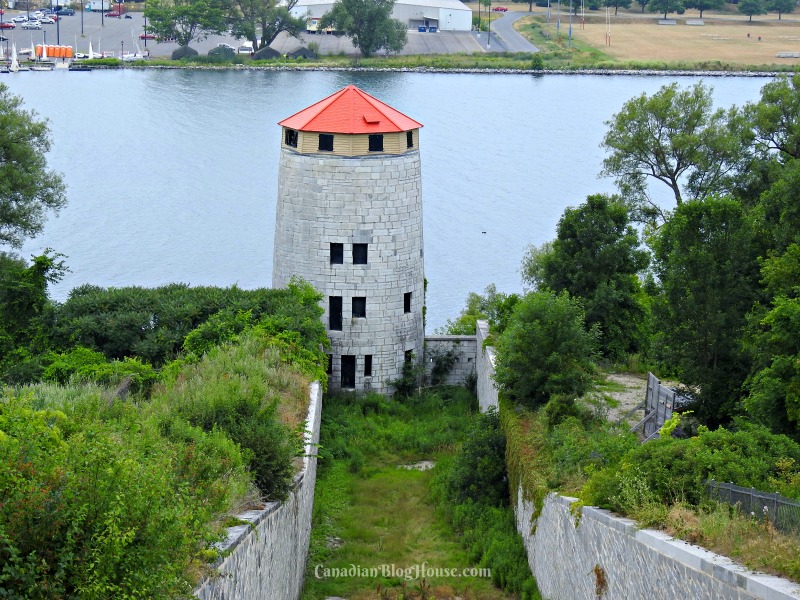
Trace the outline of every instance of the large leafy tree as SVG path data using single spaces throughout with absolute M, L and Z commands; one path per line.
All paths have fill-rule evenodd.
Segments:
M 681 11 L 684 7 L 682 0 L 649 0 L 647 7 L 649 12 L 656 13 L 663 13 L 665 19 L 668 13 Z
M 275 0 L 236 0 L 234 14 L 232 18 L 232 32 L 235 36 L 249 39 L 253 44 L 255 49 L 260 49 L 270 45 L 280 33 L 284 32 L 293 37 L 298 37 L 306 28 L 306 18 L 292 16 L 291 11 L 297 3 L 297 0 L 290 0 L 286 3 Z
M 735 200 L 713 197 L 682 204 L 659 230 L 652 242 L 655 260 L 655 269 L 660 285 L 660 294 L 654 305 L 655 324 L 660 336 L 652 343 L 661 360 L 674 370 L 682 382 L 697 390 L 697 415 L 711 425 L 727 422 L 735 412 L 742 384 L 747 376 L 748 365 L 742 349 L 745 317 L 758 297 L 759 272 L 751 222 L 742 205 Z
M 754 15 L 767 14 L 767 8 L 764 0 L 739 0 L 737 7 L 739 13 L 748 16 L 751 22 Z
M 769 308 L 761 314 L 754 311 L 754 331 L 747 341 L 747 347 L 754 360 L 753 373 L 746 385 L 749 394 L 745 402 L 746 409 L 751 415 L 774 431 L 797 436 L 800 431 L 800 246 L 792 243 L 784 253 L 766 260 L 762 267 L 763 282 L 767 293 L 772 299 Z
M 768 0 L 766 6 L 769 11 L 776 12 L 778 13 L 779 20 L 781 20 L 783 14 L 792 13 L 797 6 L 796 0 Z
M 331 26 L 337 31 L 342 32 L 351 39 L 353 43 L 364 57 L 368 57 L 383 49 L 392 52 L 401 52 L 407 41 L 406 25 L 402 22 L 391 17 L 394 4 L 394 0 L 337 0 L 331 10 L 322 17 L 320 27 L 327 27 Z
M 504 330 L 513 312 L 514 307 L 521 298 L 516 294 L 506 294 L 498 291 L 493 283 L 485 288 L 483 295 L 472 292 L 468 295 L 466 305 L 456 320 L 450 319 L 439 333 L 450 335 L 471 335 L 476 333 L 477 320 L 488 320 L 492 333 L 499 334 Z
M 645 312 L 640 300 L 641 293 L 638 275 L 648 265 L 648 253 L 640 248 L 638 235 L 630 224 L 627 207 L 617 199 L 595 194 L 579 207 L 566 209 L 557 227 L 557 239 L 549 245 L 549 251 L 541 252 L 532 248 L 523 261 L 522 271 L 524 280 L 539 287 L 544 286 L 556 292 L 567 291 L 572 297 L 581 299 L 586 314 L 585 318 L 588 325 L 597 325 L 600 335 L 601 351 L 606 358 L 616 359 L 636 350 Z
M 0 83 L 0 246 L 7 245 L 13 248 L 19 248 L 25 238 L 38 234 L 43 228 L 46 212 L 50 210 L 57 211 L 66 204 L 65 186 L 60 175 L 47 168 L 46 153 L 50 150 L 51 142 L 46 121 L 36 120 L 36 112 L 23 110 L 21 98 L 11 94 L 6 86 Z
M 751 124 L 757 150 L 763 155 L 777 154 L 779 160 L 784 160 L 800 158 L 800 75 L 794 73 L 793 77 L 781 76 L 762 87 L 759 102 L 749 103 L 743 109 L 747 122 Z
M 149 0 L 145 13 L 148 20 L 148 29 L 161 38 L 174 38 L 180 46 L 188 46 L 192 40 L 203 40 L 207 35 L 220 34 L 228 29 L 227 18 L 231 9 L 223 0 Z
M 703 19 L 703 12 L 707 10 L 719 10 L 725 7 L 725 0 L 687 0 L 685 4 L 686 8 L 698 10 L 700 18 Z
M 683 90 L 674 83 L 663 87 L 650 97 L 644 94 L 629 100 L 607 124 L 608 130 L 601 144 L 610 153 L 604 160 L 601 175 L 615 177 L 624 200 L 637 208 L 636 219 L 665 219 L 665 211 L 649 196 L 648 181 L 655 180 L 668 186 L 678 206 L 686 199 L 703 198 L 713 193 L 727 190 L 731 184 L 731 178 L 747 159 L 747 147 L 742 141 L 747 125 L 737 109 L 713 111 L 711 89 L 700 83 Z
M 553 395 L 560 394 L 575 397 L 583 394 L 590 388 L 597 348 L 597 333 L 595 329 L 586 330 L 582 307 L 566 293 L 556 294 L 548 290 L 529 293 L 516 305 L 509 324 L 497 341 L 497 358 L 495 380 L 503 391 L 515 402 L 532 408 L 545 404 Z
M 605 0 L 602 4 L 602 6 L 609 7 L 613 7 L 615 17 L 618 13 L 618 9 L 620 8 L 630 9 L 633 0 Z

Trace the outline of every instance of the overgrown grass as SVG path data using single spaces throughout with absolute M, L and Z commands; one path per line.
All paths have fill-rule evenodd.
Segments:
M 451 529 L 432 507 L 429 492 L 432 472 L 398 467 L 422 460 L 440 461 L 453 454 L 463 440 L 477 406 L 474 398 L 463 389 L 442 388 L 402 402 L 374 395 L 364 397 L 336 396 L 325 400 L 320 443 L 320 467 L 315 495 L 314 515 L 307 581 L 303 598 L 310 599 L 339 596 L 353 599 L 383 597 L 471 598 L 491 599 L 508 597 L 494 588 L 489 577 L 427 577 L 420 579 L 397 574 L 397 569 L 419 566 L 462 569 L 473 564 Z M 381 565 L 396 565 L 395 574 L 380 572 L 376 576 L 316 578 L 327 570 L 351 566 L 381 569 Z
M 702 431 L 695 437 L 683 440 L 667 438 L 640 445 L 634 436 L 622 428 L 599 418 L 596 409 L 555 399 L 536 412 L 526 411 L 501 402 L 501 416 L 508 443 L 507 455 L 512 489 L 521 484 L 526 497 L 535 502 L 539 511 L 546 495 L 552 491 L 580 498 L 583 503 L 602 506 L 636 520 L 640 526 L 664 529 L 672 535 L 734 559 L 754 570 L 768 572 L 800 581 L 799 539 L 778 533 L 762 515 L 742 515 L 734 508 L 706 500 L 704 481 L 711 478 L 764 489 L 780 489 L 785 495 L 796 496 L 800 485 L 798 446 L 789 439 L 742 422 L 735 431 Z

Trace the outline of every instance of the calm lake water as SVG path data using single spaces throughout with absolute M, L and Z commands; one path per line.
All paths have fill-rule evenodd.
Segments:
M 522 290 L 518 267 L 526 246 L 551 240 L 564 207 L 577 205 L 592 193 L 613 191 L 613 182 L 596 178 L 604 155 L 599 146 L 608 121 L 627 99 L 676 80 L 687 87 L 700 78 L 680 77 L 436 74 L 388 73 L 147 70 L 23 73 L 0 77 L 32 109 L 49 118 L 54 143 L 48 162 L 67 179 L 69 203 L 57 218 L 50 218 L 43 234 L 23 247 L 26 257 L 50 247 L 66 255 L 71 273 L 52 290 L 51 297 L 62 301 L 75 286 L 88 283 L 104 286 L 155 286 L 173 282 L 250 288 L 270 286 L 280 132 L 277 122 L 352 82 L 425 125 L 421 133 L 428 316 L 429 333 L 459 313 L 468 294 L 494 282 L 502 292 Z M 719 108 L 756 100 L 767 78 L 708 78 Z

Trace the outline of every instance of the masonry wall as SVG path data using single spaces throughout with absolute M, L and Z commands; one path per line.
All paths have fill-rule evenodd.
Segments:
M 478 349 L 476 361 L 477 367 L 477 392 L 480 410 L 485 411 L 490 407 L 498 408 L 498 391 L 493 379 L 495 367 L 495 351 L 493 346 L 484 347 L 484 342 L 489 334 L 489 326 L 487 321 L 477 321 L 477 349 Z
M 519 489 L 516 509 L 517 527 L 523 537 L 530 566 L 543 597 L 549 600 L 626 600 L 634 598 L 673 600 L 680 598 L 696 600 L 787 600 L 800 598 L 800 586 L 781 578 L 751 572 L 727 558 L 675 539 L 660 531 L 637 529 L 633 521 L 612 515 L 607 511 L 592 507 L 584 507 L 578 525 L 569 508 L 575 499 L 550 494 L 537 520 L 533 520 L 534 504 L 524 499 Z
M 418 149 L 395 156 L 384 155 L 346 158 L 337 156 L 305 155 L 283 148 L 281 152 L 273 263 L 273 288 L 284 287 L 295 274 L 311 283 L 323 296 L 324 322 L 329 325 L 329 297 L 342 297 L 342 330 L 328 331 L 333 358 L 328 387 L 333 390 L 342 386 L 342 356 L 354 356 L 356 361 L 354 389 L 390 393 L 390 382 L 401 378 L 406 352 L 422 357 L 424 333 L 422 310 L 424 299 L 423 237 L 420 158 Z M 354 264 L 353 244 L 366 244 L 368 249 L 367 264 Z M 366 298 L 366 317 L 353 317 L 352 298 Z M 331 243 L 344 245 L 343 264 L 331 264 Z M 366 374 L 366 356 L 371 356 L 371 375 Z M 405 294 L 410 294 L 410 310 L 406 313 Z
M 303 586 L 310 535 L 317 462 L 316 454 L 319 437 L 322 402 L 322 392 L 318 382 L 311 386 L 303 469 L 296 477 L 292 491 L 286 501 L 269 503 L 263 510 L 245 512 L 238 517 L 251 524 L 229 528 L 227 540 L 219 546 L 223 554 L 229 553 L 214 566 L 220 575 L 206 580 L 195 592 L 195 596 L 201 600 L 297 600 Z
M 475 336 L 439 335 L 425 337 L 425 358 L 426 376 L 430 378 L 436 355 L 443 355 L 454 350 L 456 360 L 444 383 L 448 385 L 465 385 L 471 378 L 476 376 L 476 365 L 478 346 Z

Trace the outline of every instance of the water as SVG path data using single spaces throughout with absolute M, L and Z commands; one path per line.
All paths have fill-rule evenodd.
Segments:
M 62 301 L 73 287 L 86 283 L 104 286 L 156 286 L 172 282 L 252 288 L 270 286 L 280 130 L 275 123 L 352 82 L 425 125 L 421 133 L 428 316 L 429 332 L 458 314 L 468 293 L 494 282 L 502 292 L 522 291 L 518 268 L 526 246 L 551 240 L 564 207 L 578 205 L 588 194 L 614 191 L 612 181 L 597 179 L 604 153 L 599 147 L 607 122 L 626 100 L 676 80 L 687 86 L 699 80 L 691 77 L 555 76 L 384 73 L 149 70 L 123 70 L 87 73 L 24 73 L 0 78 L 28 107 L 49 118 L 54 145 L 48 162 L 65 175 L 70 203 L 57 218 L 50 218 L 42 235 L 24 246 L 23 255 L 34 255 L 49 247 L 66 255 L 71 272 L 50 293 Z M 708 78 L 719 107 L 757 100 L 765 78 Z

